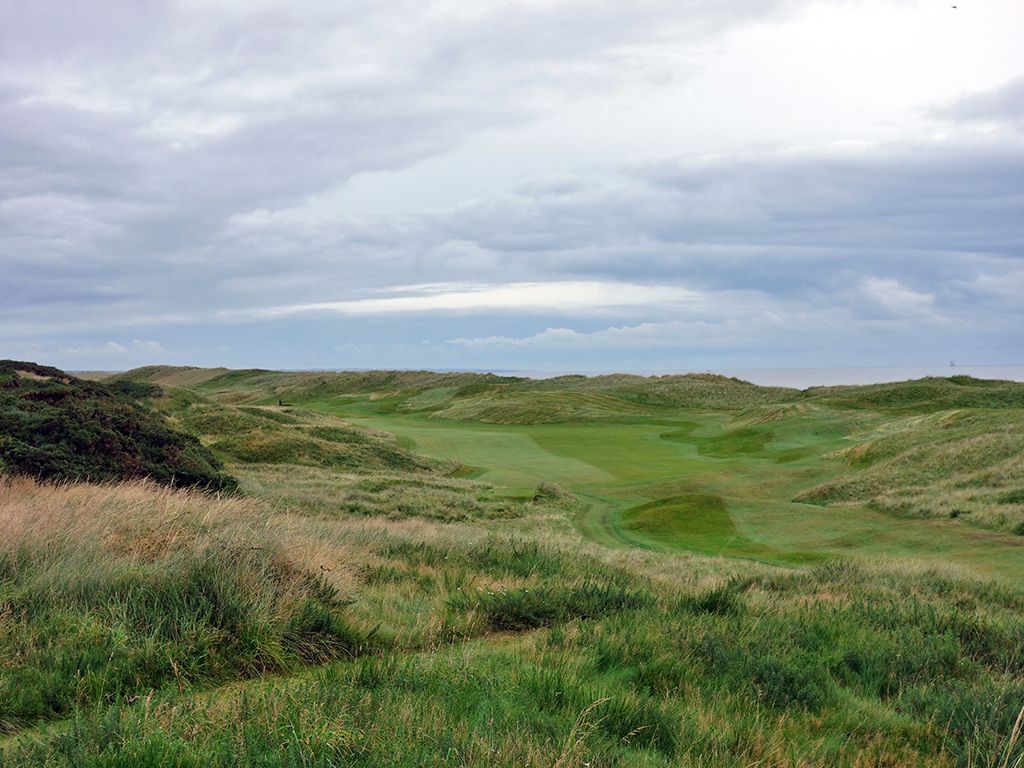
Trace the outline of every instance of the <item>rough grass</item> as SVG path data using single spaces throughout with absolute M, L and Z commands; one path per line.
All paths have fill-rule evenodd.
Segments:
M 927 413 L 960 408 L 1024 408 L 1024 383 L 998 380 L 984 380 L 966 376 L 955 376 L 946 378 L 933 377 L 903 382 L 861 386 L 822 387 L 807 389 L 806 394 L 815 401 L 845 408 L 884 410 L 912 413 Z
M 151 382 L 167 386 L 188 387 L 223 402 L 272 404 L 282 400 L 289 403 L 325 402 L 338 397 L 371 396 L 375 411 L 432 413 L 439 418 L 513 424 L 546 423 L 623 418 L 678 407 L 720 409 L 737 409 L 784 402 L 800 395 L 796 390 L 759 386 L 731 378 L 707 374 L 693 374 L 653 377 L 618 375 L 590 377 L 565 376 L 541 381 L 487 374 L 390 371 L 289 373 L 258 370 L 189 369 L 157 366 L 137 369 L 114 378 L 126 380 Z
M 1024 524 L 1024 410 L 962 410 L 946 411 L 888 424 L 881 432 L 835 455 L 850 468 L 837 478 L 803 492 L 797 499 L 815 502 L 868 503 L 881 510 L 906 517 L 959 519 L 975 526 L 1011 532 Z
M 438 468 L 439 464 L 413 454 L 399 446 L 390 435 L 363 429 L 286 407 L 225 406 L 193 393 L 178 392 L 155 403 L 182 428 L 200 437 L 218 455 L 227 461 L 245 464 L 278 464 L 328 468 L 353 473 L 366 473 L 382 471 L 418 471 Z
M 304 571 L 284 555 L 278 542 L 259 530 L 262 506 L 249 501 L 212 499 L 183 492 L 171 492 L 143 483 L 114 486 L 42 486 L 25 479 L 0 481 L 0 674 L 0 731 L 14 731 L 35 721 L 63 717 L 83 706 L 121 700 L 171 683 L 181 686 L 250 676 L 357 651 L 361 635 L 343 622 L 338 596 L 317 574 Z
M 318 548 L 327 573 L 354 558 L 363 561 L 351 611 L 367 611 L 379 623 L 373 652 L 276 677 L 263 677 L 207 691 L 187 683 L 119 691 L 94 705 L 76 703 L 67 719 L 0 745 L 3 765 L 35 766 L 184 765 L 206 766 L 387 765 L 551 766 L 789 765 L 796 766 L 1017 766 L 1023 754 L 1012 730 L 1024 699 L 1024 597 L 1014 589 L 951 579 L 938 573 L 869 569 L 840 564 L 800 572 L 763 570 L 722 580 L 653 583 L 629 560 L 605 563 L 599 550 L 581 551 L 524 539 L 489 537 L 475 540 L 437 524 L 380 523 L 360 518 L 348 521 L 279 520 L 270 531 L 306 551 Z M 656 566 L 662 574 L 703 562 L 664 556 Z
M 244 491 L 270 498 L 277 498 L 284 507 L 306 513 L 333 517 L 353 515 L 390 519 L 423 518 L 441 521 L 494 521 L 519 519 L 527 515 L 534 515 L 565 504 L 564 498 L 549 499 L 543 495 L 530 504 L 498 494 L 488 485 L 438 474 L 412 473 L 341 474 L 335 470 L 274 464 L 240 467 L 238 471 Z

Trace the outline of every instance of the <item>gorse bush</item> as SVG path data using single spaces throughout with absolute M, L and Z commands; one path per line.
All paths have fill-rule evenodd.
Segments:
M 161 483 L 228 491 L 236 489 L 237 482 L 222 471 L 221 463 L 194 437 L 172 429 L 164 417 L 135 399 L 155 394 L 152 384 L 123 382 L 108 386 L 71 377 L 56 369 L 6 360 L 0 362 L 0 473 L 31 475 L 39 479 L 61 479 L 107 481 L 147 477 Z

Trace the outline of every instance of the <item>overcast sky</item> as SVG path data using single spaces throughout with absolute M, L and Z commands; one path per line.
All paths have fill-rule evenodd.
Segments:
M 89 0 L 0 0 L 0 355 L 77 369 L 119 369 L 153 363 L 302 368 L 393 367 L 680 371 L 722 368 L 1024 363 L 1024 3 L 1014 0 L 796 0 L 341 0 L 279 3 L 262 0 Z

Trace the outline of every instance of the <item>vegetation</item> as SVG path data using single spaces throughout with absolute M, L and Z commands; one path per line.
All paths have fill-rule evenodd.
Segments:
M 234 490 L 235 480 L 221 471 L 221 463 L 192 435 L 172 430 L 163 418 L 136 400 L 157 393 L 155 386 L 122 381 L 106 385 L 73 378 L 54 368 L 6 360 L 0 362 L 0 473 L 31 475 L 40 479 L 85 479 L 105 481 L 147 477 L 157 482 L 227 491 Z
M 176 427 L 191 431 L 228 463 L 244 495 L 221 499 L 146 483 L 41 485 L 23 478 L 0 485 L 0 732 L 0 766 L 821 766 L 1024 766 L 1024 550 L 1011 528 L 1020 515 L 1021 410 L 1014 385 L 940 380 L 921 384 L 939 406 L 922 398 L 918 384 L 792 392 L 703 377 L 572 379 L 543 383 L 459 374 L 285 374 L 160 368 L 131 372 L 120 386 L 160 385 L 148 400 Z M 928 491 L 974 503 L 973 511 L 952 518 Z M 914 513 L 886 505 L 889 498 L 921 504 Z
M 900 516 L 958 518 L 980 527 L 1013 531 L 1021 524 L 1024 499 L 1024 423 L 1023 412 L 981 408 L 946 410 L 914 418 L 902 429 L 886 433 L 837 453 L 854 471 L 802 493 L 800 498 L 810 501 L 835 502 L 860 501 Z
M 0 650 L 0 731 L 14 731 L 35 721 L 65 716 L 82 706 L 121 701 L 172 682 L 179 687 L 285 669 L 302 660 L 323 660 L 356 652 L 364 640 L 339 617 L 340 598 L 320 574 L 303 570 L 281 552 L 280 542 L 255 532 L 258 506 L 239 500 L 214 500 L 181 491 L 174 493 L 143 483 L 114 486 L 41 486 L 23 478 L 0 483 L 0 606 L 4 606 Z

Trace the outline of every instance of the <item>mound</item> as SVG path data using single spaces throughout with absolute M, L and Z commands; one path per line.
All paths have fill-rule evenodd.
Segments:
M 231 464 L 278 464 L 325 468 L 354 473 L 389 472 L 417 472 L 435 468 L 435 464 L 402 448 L 390 435 L 356 427 L 335 419 L 304 410 L 273 406 L 234 406 L 216 402 L 193 392 L 180 390 L 155 402 L 181 429 L 200 438 L 211 450 Z
M 592 391 L 603 392 L 637 405 L 659 407 L 678 407 L 731 410 L 791 401 L 802 396 L 798 390 L 779 387 L 765 387 L 735 378 L 703 373 L 644 377 L 635 375 L 619 374 L 588 377 L 569 376 L 524 384 L 539 389 L 563 389 L 581 392 Z
M 236 481 L 221 471 L 221 463 L 195 438 L 172 429 L 163 416 L 138 401 L 137 397 L 155 394 L 152 385 L 123 382 L 106 384 L 78 379 L 59 370 L 33 363 L 0 360 L 0 473 L 23 474 L 42 479 L 111 481 L 146 477 L 163 484 L 200 487 L 224 491 L 235 490 Z
M 847 463 L 847 471 L 835 478 L 802 492 L 795 500 L 813 503 L 866 503 L 882 511 L 903 517 L 924 518 L 957 518 L 980 527 L 1011 532 L 1024 530 L 1024 411 L 1013 409 L 985 409 L 976 408 L 913 416 L 885 426 L 885 430 L 832 456 Z
M 457 398 L 445 408 L 432 412 L 434 418 L 497 424 L 544 424 L 589 421 L 627 417 L 649 413 L 650 409 L 608 394 L 596 392 L 548 391 L 521 391 L 504 388 L 498 388 L 485 392 L 477 392 Z
M 707 494 L 687 494 L 658 500 L 632 508 L 622 514 L 623 528 L 662 541 L 685 539 L 701 544 L 719 546 L 737 534 L 724 500 L 719 496 Z
M 798 390 L 758 386 L 738 379 L 708 374 L 692 374 L 648 377 L 620 374 L 590 377 L 570 376 L 536 380 L 490 374 L 415 371 L 298 372 L 150 367 L 122 373 L 116 379 L 188 388 L 224 403 L 270 405 L 282 400 L 297 404 L 331 402 L 334 398 L 361 397 L 367 411 L 379 414 L 398 412 L 431 413 L 435 418 L 505 424 L 530 424 L 617 419 L 657 413 L 660 409 L 686 407 L 719 410 L 740 409 L 783 403 L 802 396 Z

